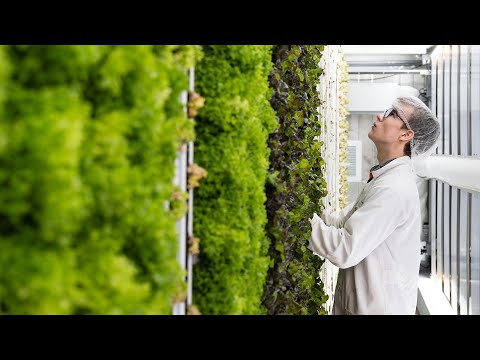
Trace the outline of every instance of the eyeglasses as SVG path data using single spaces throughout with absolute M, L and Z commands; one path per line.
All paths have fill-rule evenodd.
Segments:
M 404 122 L 406 126 L 409 130 L 412 130 L 410 126 L 406 120 L 402 117 L 399 115 L 399 111 L 392 107 L 385 111 L 383 117 L 386 118 L 392 115 L 394 115 L 396 116 Z

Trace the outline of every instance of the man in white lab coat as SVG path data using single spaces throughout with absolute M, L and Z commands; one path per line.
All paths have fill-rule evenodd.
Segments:
M 418 98 L 410 97 L 398 97 L 384 114 L 378 114 L 368 135 L 377 148 L 378 164 L 371 169 L 370 178 L 354 205 L 344 217 L 334 218 L 324 213 L 319 217 L 316 213 L 311 220 L 312 236 L 308 247 L 317 254 L 327 259 L 340 268 L 336 287 L 332 314 L 356 314 L 360 315 L 375 314 L 415 314 L 420 260 L 421 215 L 419 198 L 412 162 L 417 157 L 431 154 L 435 150 L 440 132 L 439 123 L 432 111 Z

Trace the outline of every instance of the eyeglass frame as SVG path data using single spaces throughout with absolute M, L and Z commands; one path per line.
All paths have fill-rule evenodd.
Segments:
M 384 111 L 383 117 L 386 118 L 390 116 L 392 114 L 396 115 L 399 119 L 403 121 L 407 128 L 408 129 L 413 131 L 408 123 L 404 118 L 400 116 L 399 111 L 393 107 L 391 107 Z
M 383 118 L 389 117 L 392 114 L 396 115 L 399 119 L 403 121 L 407 128 L 408 129 L 412 131 L 414 131 L 413 130 L 408 123 L 404 118 L 400 116 L 399 111 L 393 107 L 391 107 L 384 111 Z M 410 140 L 410 151 L 412 151 L 413 147 L 413 136 Z M 400 110 L 402 113 L 404 112 Z

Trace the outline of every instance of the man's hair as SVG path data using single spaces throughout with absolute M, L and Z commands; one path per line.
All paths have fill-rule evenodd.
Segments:
M 440 126 L 438 120 L 433 112 L 419 99 L 415 97 L 405 96 L 400 96 L 393 102 L 393 106 L 398 112 L 399 106 L 404 106 L 414 109 L 409 119 L 400 111 L 401 116 L 406 120 L 415 134 L 413 139 L 405 145 L 404 151 L 406 155 L 411 156 L 413 152 L 415 156 L 418 155 L 431 152 L 435 149 L 437 141 L 440 135 Z

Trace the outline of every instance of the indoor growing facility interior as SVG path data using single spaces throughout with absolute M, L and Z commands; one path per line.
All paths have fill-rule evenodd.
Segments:
M 0 45 L 0 314 L 117 315 L 336 315 L 333 304 L 351 291 L 337 297 L 340 275 L 353 266 L 367 266 L 363 258 L 348 266 L 339 264 L 333 250 L 326 257 L 311 249 L 313 216 L 322 214 L 322 224 L 343 238 L 357 239 L 358 229 L 351 236 L 348 223 L 333 226 L 324 217 L 349 219 L 362 209 L 357 200 L 391 164 L 380 163 L 379 140 L 372 135 L 394 121 L 411 131 L 415 147 L 423 140 L 412 119 L 394 106 L 398 97 L 413 97 L 435 116 L 439 129 L 430 153 L 410 160 L 420 210 L 415 219 L 414 239 L 416 303 L 411 315 L 480 315 L 480 46 L 457 45 Z M 381 217 L 368 218 L 378 227 L 387 226 Z M 348 305 L 351 313 L 364 314 L 354 305 Z M 392 279 L 404 276 L 389 269 Z M 353 241 L 352 252 L 363 243 Z

